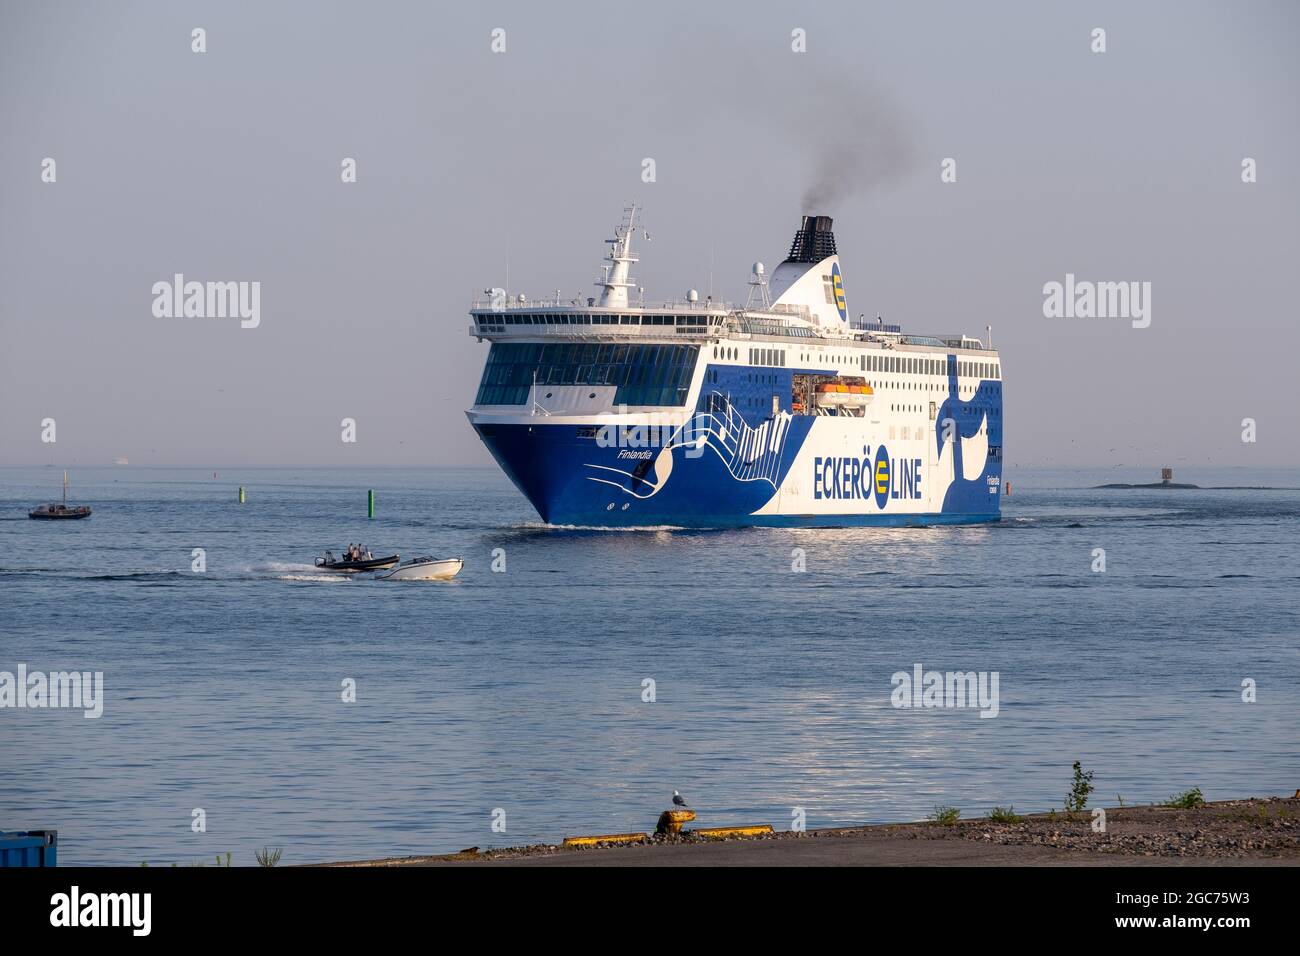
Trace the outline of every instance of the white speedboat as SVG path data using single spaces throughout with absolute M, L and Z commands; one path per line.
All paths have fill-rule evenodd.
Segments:
M 428 556 L 414 558 L 399 564 L 390 571 L 376 575 L 377 579 L 392 580 L 448 580 L 456 576 L 463 568 L 463 560 L 459 558 L 437 559 Z

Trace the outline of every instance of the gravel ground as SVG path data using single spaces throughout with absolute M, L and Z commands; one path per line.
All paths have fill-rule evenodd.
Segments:
M 917 831 L 917 837 L 934 838 L 936 829 L 952 830 L 962 838 L 1006 845 L 1036 845 L 1104 854 L 1180 857 L 1247 857 L 1268 856 L 1291 857 L 1300 862 L 1300 798 L 1262 798 L 1211 803 L 1192 809 L 1156 806 L 1106 809 L 1106 832 L 1093 832 L 1090 814 L 1080 814 L 1070 820 L 1065 814 L 1029 816 L 1022 823 L 994 824 L 987 820 L 975 820 L 944 828 L 932 827 Z
M 1300 797 L 1220 801 L 1189 809 L 1155 806 L 1106 808 L 1106 832 L 1093 832 L 1091 812 L 1069 816 L 1061 812 L 1028 815 L 1014 822 L 994 822 L 988 819 L 960 820 L 950 825 L 929 822 L 777 833 L 760 837 L 703 840 L 688 833 L 675 837 L 654 837 L 644 845 L 577 848 L 543 845 L 481 851 L 474 847 L 457 854 L 364 861 L 341 865 L 385 866 L 477 863 L 586 865 L 920 865 L 1156 863 L 1266 863 L 1300 865 Z

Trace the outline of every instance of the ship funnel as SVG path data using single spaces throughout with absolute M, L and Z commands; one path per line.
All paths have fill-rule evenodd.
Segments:
M 835 238 L 832 229 L 833 219 L 828 216 L 804 215 L 802 219 L 802 224 L 796 233 L 786 262 L 803 263 L 815 263 L 836 254 Z

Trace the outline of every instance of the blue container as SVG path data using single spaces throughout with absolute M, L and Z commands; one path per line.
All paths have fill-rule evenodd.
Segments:
M 0 832 L 0 867 L 53 867 L 57 865 L 57 830 L 38 830 L 26 832 Z

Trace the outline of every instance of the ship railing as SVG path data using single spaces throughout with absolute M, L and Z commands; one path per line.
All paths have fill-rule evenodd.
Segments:
M 793 315 L 808 321 L 812 321 L 812 315 L 811 311 L 807 306 L 800 304 L 775 304 L 764 310 L 772 313 Z
M 822 337 L 812 327 L 786 323 L 776 319 L 765 319 L 753 316 L 738 316 L 730 319 L 727 326 L 728 330 L 737 337 L 751 337 L 755 335 L 764 335 L 772 337 L 807 339 Z
M 501 297 L 474 295 L 471 300 L 471 310 L 476 311 L 488 310 L 505 312 L 538 310 L 579 311 L 609 309 L 599 305 L 599 300 L 595 299 L 589 304 L 586 297 L 570 297 L 531 299 L 508 295 Z M 624 309 L 617 309 L 652 313 L 673 312 L 729 312 L 735 309 L 730 302 L 708 300 L 682 300 L 641 301 L 631 303 Z
M 976 351 L 997 351 L 990 345 L 985 345 L 982 340 L 964 335 L 938 335 L 933 337 L 938 339 L 948 348 Z
M 675 337 L 705 339 L 719 337 L 724 332 L 720 326 L 694 325 L 683 326 L 557 325 L 508 325 L 482 320 L 467 327 L 468 332 L 471 336 L 500 338 L 516 336 L 522 338 L 553 337 L 567 341 L 629 341 Z

